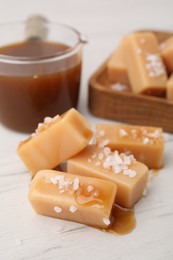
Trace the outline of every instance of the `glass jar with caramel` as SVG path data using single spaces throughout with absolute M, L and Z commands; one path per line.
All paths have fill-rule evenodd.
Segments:
M 36 24 L 33 18 L 23 22 L 19 22 L 0 25 L 0 122 L 8 127 L 18 131 L 27 132 L 32 132 L 37 127 L 38 123 L 43 121 L 44 117 L 48 116 L 52 117 L 57 114 L 61 114 L 70 108 L 77 106 L 80 82 L 81 74 L 82 52 L 82 48 L 84 41 L 81 36 L 81 34 L 72 27 L 53 22 L 50 22 L 45 19 L 36 19 Z

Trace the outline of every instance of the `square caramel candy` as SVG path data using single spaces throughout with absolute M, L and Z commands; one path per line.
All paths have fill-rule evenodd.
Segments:
M 173 101 L 173 73 L 168 80 L 167 83 L 167 99 L 171 101 Z
M 118 82 L 127 85 L 129 85 L 129 80 L 126 67 L 123 58 L 123 49 L 125 38 L 121 41 L 121 43 L 120 44 L 111 57 L 108 61 L 107 64 L 107 73 L 108 77 L 111 82 Z
M 108 140 L 108 146 L 113 150 L 117 150 L 120 152 L 132 153 L 137 160 L 145 164 L 150 168 L 157 169 L 163 167 L 163 160 L 164 142 L 162 130 L 161 128 L 126 125 L 97 124 L 96 129 L 96 138 L 98 144 L 104 142 L 105 139 Z
M 69 158 L 83 149 L 87 144 L 92 134 L 90 127 L 82 115 L 74 109 L 72 108 L 62 115 L 61 116 L 57 116 L 52 119 L 50 118 L 46 118 L 44 123 L 39 125 L 38 130 L 37 128 L 36 133 L 32 134 L 30 138 L 20 143 L 17 150 L 19 155 L 27 167 L 33 175 L 39 170 L 46 169 L 53 169 L 62 162 Z
M 166 86 L 167 76 L 165 68 L 159 53 L 159 46 L 156 37 L 153 33 L 148 32 L 144 33 L 135 33 L 128 36 L 126 38 L 123 49 L 123 56 L 124 60 L 127 70 L 131 87 L 133 92 L 136 93 L 152 95 L 161 96 L 165 95 L 166 90 Z
M 37 173 L 32 181 L 31 186 L 29 192 L 29 199 L 35 211 L 40 214 L 57 218 L 78 222 L 89 225 L 96 226 L 103 228 L 108 227 L 111 222 L 111 215 L 112 207 L 114 203 L 116 194 L 117 187 L 114 183 L 94 178 L 85 177 L 52 170 L 42 170 Z
M 136 161 L 132 155 L 120 154 L 119 155 L 118 151 L 111 152 L 110 148 L 106 146 L 97 147 L 94 145 L 90 145 L 82 151 L 67 161 L 67 171 L 70 173 L 74 173 L 85 176 L 93 177 L 110 181 L 116 184 L 117 186 L 116 204 L 126 208 L 130 208 L 142 197 L 144 190 L 146 186 L 148 175 L 148 168 L 143 164 Z
M 167 70 L 169 74 L 173 72 L 173 36 L 169 38 L 160 44 L 160 46 L 161 56 L 163 60 Z

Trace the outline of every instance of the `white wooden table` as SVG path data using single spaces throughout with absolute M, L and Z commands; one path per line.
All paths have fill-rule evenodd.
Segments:
M 173 135 L 169 135 L 165 150 L 165 165 L 153 183 L 147 197 L 142 199 L 135 207 L 137 226 L 133 232 L 125 236 L 111 235 L 80 224 L 50 218 L 38 215 L 32 209 L 27 199 L 28 188 L 30 181 L 30 175 L 16 154 L 16 148 L 19 142 L 24 139 L 26 135 L 13 132 L 0 125 L 0 260 L 21 259 L 25 260 L 62 259 L 66 260 L 87 259 L 129 259 L 152 259 L 169 260 L 173 259 Z M 38 0 L 23 1 L 19 0 L 0 0 L 0 22 L 25 19 L 33 13 L 40 13 L 45 15 L 50 19 L 67 23 L 77 28 L 89 38 L 89 43 L 84 49 L 84 55 L 83 78 L 81 86 L 79 109 L 92 124 L 108 121 L 96 118 L 90 115 L 87 108 L 87 83 L 90 76 L 111 52 L 124 34 L 140 28 L 150 28 L 172 30 L 172 18 L 173 2 L 169 0 L 165 1 L 159 0 L 148 1 L 126 0 L 69 0 L 52 0 L 48 1 Z

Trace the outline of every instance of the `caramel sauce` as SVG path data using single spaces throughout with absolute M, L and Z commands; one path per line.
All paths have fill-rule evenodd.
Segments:
M 80 58 L 75 53 L 73 56 L 61 61 L 60 65 L 57 61 L 47 63 L 31 64 L 26 65 L 24 64 L 20 65 L 16 64 L 5 64 L 0 62 L 0 66 L 3 71 L 0 71 L 0 121 L 6 126 L 18 131 L 29 132 L 33 132 L 37 127 L 38 123 L 43 121 L 44 117 L 48 116 L 53 117 L 57 114 L 61 114 L 65 111 L 72 107 L 76 107 L 77 105 L 79 88 L 80 83 L 81 63 Z M 31 60 L 41 56 L 45 57 L 51 55 L 60 54 L 64 51 L 68 50 L 69 46 L 57 43 L 42 41 L 27 41 L 3 47 L 0 48 L 0 54 L 18 57 L 24 59 L 28 56 Z
M 121 235 L 125 235 L 131 232 L 135 229 L 136 225 L 136 219 L 134 213 L 134 209 L 126 209 L 119 206 L 115 204 L 113 207 L 112 212 L 112 219 L 111 224 L 108 228 L 102 229 L 103 228 L 93 227 L 95 228 L 108 233 L 116 234 Z
M 136 225 L 136 220 L 135 216 L 134 209 L 129 209 L 123 208 L 115 204 L 114 203 L 112 210 L 112 215 L 111 224 L 108 228 L 104 228 L 106 229 L 91 226 L 104 232 L 121 235 L 125 235 L 131 232 L 135 229 Z M 79 193 L 76 193 L 77 196 L 75 198 L 76 202 L 81 205 L 91 206 L 92 205 L 97 204 L 101 206 L 102 206 L 102 201 L 97 200 L 97 198 L 93 198 L 93 195 L 95 191 L 95 188 L 92 192 L 88 192 L 85 188 L 81 190 L 80 189 Z M 66 164 L 61 164 L 57 169 L 63 172 L 66 171 Z M 83 197 L 77 197 L 81 195 L 82 193 Z

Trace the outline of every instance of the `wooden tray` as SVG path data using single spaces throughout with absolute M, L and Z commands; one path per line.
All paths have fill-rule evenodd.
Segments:
M 164 131 L 173 132 L 173 102 L 167 101 L 166 99 L 157 97 L 135 94 L 130 92 L 125 92 L 112 90 L 111 85 L 109 81 L 107 75 L 106 68 L 107 60 L 92 76 L 89 81 L 89 109 L 92 114 L 96 116 L 104 118 L 133 124 L 151 126 L 155 126 L 162 127 Z M 172 35 L 172 33 L 166 32 L 160 32 L 154 31 L 160 43 Z

